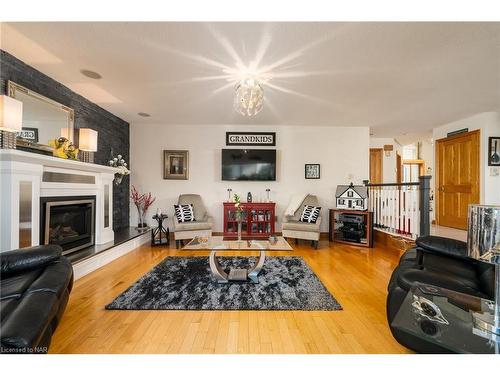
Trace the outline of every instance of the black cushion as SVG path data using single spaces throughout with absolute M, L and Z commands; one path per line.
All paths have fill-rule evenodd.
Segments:
M 402 264 L 404 262 L 416 262 L 417 260 L 417 249 L 415 248 L 413 248 L 408 250 L 401 256 L 400 260 L 400 264 Z
M 62 248 L 57 245 L 44 245 L 39 246 L 9 251 L 0 254 L 1 266 L 1 270 L 2 276 L 29 270 L 47 265 L 61 257 L 62 253 Z
M 417 238 L 416 243 L 418 247 L 424 250 L 432 252 L 440 253 L 446 255 L 458 257 L 467 257 L 467 245 L 465 242 L 453 239 L 436 236 L 424 236 Z
M 480 298 L 493 299 L 494 291 L 494 267 L 490 264 L 479 262 L 466 256 L 466 242 L 434 236 L 426 236 L 416 239 L 417 247 L 408 251 L 401 257 L 400 262 L 393 272 L 388 286 L 387 309 L 387 317 L 392 334 L 399 343 L 415 351 L 425 353 L 440 353 L 450 351 L 445 348 L 429 342 L 407 333 L 396 327 L 392 323 L 409 290 L 417 283 L 430 284 Z
M 36 269 L 22 273 L 16 274 L 9 277 L 4 277 L 3 273 L 2 275 L 1 286 L 0 291 L 0 300 L 4 301 L 2 300 L 13 298 L 20 298 L 24 293 L 30 286 L 40 275 L 43 271 L 43 269 Z
M 61 248 L 57 246 L 41 246 L 11 251 L 1 254 L 2 281 L 0 311 L 1 322 L 0 339 L 0 346 L 5 354 L 14 351 L 21 353 L 46 352 L 50 343 L 52 335 L 58 324 L 67 304 L 73 281 L 73 271 L 70 261 L 61 255 Z
M 65 258 L 61 258 L 61 259 L 47 266 L 45 270 L 29 287 L 26 291 L 26 293 L 30 293 L 42 291 L 46 291 L 54 293 L 59 299 L 62 294 L 67 288 L 70 283 L 70 280 L 72 276 L 72 267 L 69 261 Z
M 482 290 L 489 296 L 495 296 L 495 265 L 482 262 L 477 262 L 477 277 Z
M 483 293 L 477 280 L 457 277 L 448 273 L 429 270 L 407 269 L 399 273 L 397 281 L 399 286 L 403 289 L 407 291 L 417 282 L 436 286 L 484 298 L 488 297 Z
M 476 279 L 477 273 L 477 262 L 472 259 L 464 258 L 459 258 L 452 256 L 443 257 L 443 254 L 427 253 L 422 258 L 422 264 L 425 269 L 432 271 L 454 275 L 458 278 L 471 279 Z
M 1 342 L 2 346 L 6 345 L 12 347 L 19 348 L 23 348 L 27 347 L 32 348 L 36 347 L 48 326 L 51 320 L 57 313 L 57 298 L 55 294 L 50 292 L 38 292 L 26 295 L 20 302 L 13 312 L 11 318 L 4 321 L 2 325 Z

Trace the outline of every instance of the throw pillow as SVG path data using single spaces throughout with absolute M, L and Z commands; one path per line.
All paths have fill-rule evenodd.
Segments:
M 181 223 L 187 222 L 191 222 L 195 221 L 193 206 L 192 204 L 188 204 L 184 205 L 174 205 L 175 213 L 178 222 Z
M 317 207 L 308 205 L 305 205 L 299 221 L 304 222 L 315 224 L 316 223 L 320 213 L 321 207 Z

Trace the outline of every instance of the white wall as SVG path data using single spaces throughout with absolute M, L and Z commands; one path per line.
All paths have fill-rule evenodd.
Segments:
M 393 145 L 393 150 L 389 156 L 386 156 L 383 152 L 383 177 L 382 175 L 383 180 L 382 183 L 393 183 L 397 182 L 396 157 L 396 153 L 400 149 L 400 145 L 392 138 L 380 138 L 370 137 L 370 148 L 383 148 L 384 145 Z
M 433 136 L 434 140 L 445 138 L 448 132 L 465 128 L 469 128 L 469 131 L 480 129 L 480 151 L 481 155 L 480 162 L 480 181 L 481 185 L 480 194 L 480 200 L 481 204 L 491 204 L 500 205 L 500 176 L 491 176 L 490 174 L 493 167 L 488 167 L 487 163 L 488 149 L 488 137 L 493 136 L 500 136 L 500 114 L 497 112 L 485 112 L 463 119 L 450 123 L 441 126 L 433 129 Z
M 266 199 L 266 188 L 271 188 L 271 199 L 277 203 L 278 225 L 276 229 L 281 230 L 281 217 L 293 193 L 310 193 L 318 196 L 322 209 L 322 231 L 327 231 L 328 208 L 334 208 L 334 194 L 337 185 L 351 182 L 360 184 L 369 177 L 369 127 L 263 126 L 213 126 L 195 125 L 191 126 L 139 125 L 131 124 L 131 183 L 141 191 L 150 191 L 158 198 L 148 215 L 150 224 L 150 218 L 158 206 L 172 218 L 173 207 L 181 193 L 198 193 L 202 196 L 209 212 L 214 217 L 215 225 L 214 231 L 222 232 L 222 202 L 227 200 L 227 188 L 232 188 L 234 193 L 239 193 L 245 200 L 248 191 L 252 192 L 254 201 Z M 237 182 L 221 181 L 221 149 L 225 147 L 225 131 L 276 131 L 277 143 L 277 181 L 269 182 Z M 162 176 L 162 151 L 166 149 L 189 150 L 189 180 L 164 180 Z M 321 178 L 317 180 L 305 180 L 304 175 L 304 163 L 321 163 Z M 131 207 L 131 225 L 137 225 L 137 217 L 134 207 Z
M 425 167 L 424 174 L 433 176 L 430 183 L 431 185 L 431 195 L 433 199 L 430 203 L 430 207 L 431 211 L 430 216 L 431 223 L 435 218 L 435 196 L 434 181 L 435 177 L 434 170 L 434 141 L 431 139 L 422 139 L 418 142 L 421 142 L 421 154 L 420 156 L 423 161 L 424 159 Z

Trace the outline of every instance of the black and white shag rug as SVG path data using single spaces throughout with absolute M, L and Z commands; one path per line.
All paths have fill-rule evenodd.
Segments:
M 105 308 L 111 310 L 307 310 L 342 310 L 341 306 L 327 290 L 318 278 L 301 257 L 268 257 L 260 274 L 258 284 L 246 283 L 238 283 L 218 284 L 212 276 L 209 266 L 208 257 L 197 256 L 195 257 L 168 257 L 140 279 Z M 238 268 L 247 268 L 257 260 L 253 257 L 219 257 L 220 264 L 227 269 L 231 266 Z

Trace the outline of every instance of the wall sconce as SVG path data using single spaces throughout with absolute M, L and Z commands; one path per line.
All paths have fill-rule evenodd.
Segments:
M 6 95 L 0 95 L 0 149 L 16 149 L 16 133 L 22 130 L 23 103 Z
M 390 157 L 391 155 L 392 150 L 393 152 L 393 145 L 385 145 L 383 146 L 384 152 L 386 157 Z
M 79 148 L 81 152 L 81 160 L 84 162 L 94 163 L 94 154 L 97 150 L 97 146 L 98 132 L 89 128 L 80 128 L 79 131 Z

